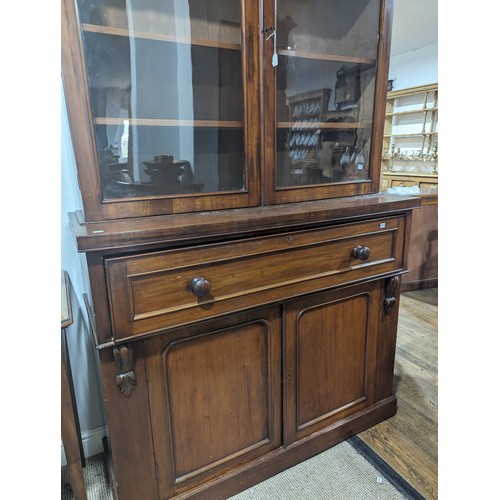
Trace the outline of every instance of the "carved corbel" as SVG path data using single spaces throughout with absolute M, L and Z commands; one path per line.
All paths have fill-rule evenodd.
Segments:
M 117 371 L 116 383 L 120 391 L 125 397 L 129 397 L 131 395 L 133 388 L 137 383 L 133 369 L 133 350 L 125 346 L 113 349 L 113 355 Z
M 390 313 L 393 307 L 396 302 L 395 293 L 397 289 L 399 284 L 400 279 L 399 275 L 394 277 L 390 278 L 386 284 L 385 289 L 384 310 L 385 308 L 386 313 Z

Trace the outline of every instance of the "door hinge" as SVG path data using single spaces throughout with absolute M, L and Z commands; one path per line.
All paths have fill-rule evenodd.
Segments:
M 155 475 L 157 481 L 159 477 L 159 475 L 158 466 L 159 465 L 155 464 Z
M 144 361 L 145 369 L 145 374 L 146 382 L 149 382 L 149 371 L 148 362 L 146 361 Z

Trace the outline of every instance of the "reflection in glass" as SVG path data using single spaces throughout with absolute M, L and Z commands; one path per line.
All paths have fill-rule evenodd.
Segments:
M 378 22 L 380 0 L 278 0 L 278 15 L 277 38 L 279 61 L 276 73 L 277 128 L 276 185 L 282 187 L 368 180 L 370 175 L 369 161 L 371 140 L 378 41 Z
M 155 196 L 246 189 L 243 108 L 243 84 L 239 3 L 231 0 L 173 0 L 168 2 L 156 0 L 78 0 L 95 137 L 99 160 L 104 198 L 121 198 L 135 196 Z

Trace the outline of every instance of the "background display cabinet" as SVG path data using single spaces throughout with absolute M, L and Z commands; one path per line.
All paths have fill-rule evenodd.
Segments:
M 413 212 L 413 219 L 409 250 L 409 272 L 402 276 L 401 290 L 405 291 L 424 288 L 436 287 L 438 283 L 438 83 L 388 92 L 387 97 L 382 158 L 382 170 L 381 191 L 395 189 L 401 192 L 412 190 L 421 197 L 421 206 Z
M 438 84 L 433 84 L 388 92 L 387 99 L 382 161 L 382 190 L 393 187 L 408 187 L 417 186 L 421 194 L 438 194 Z
M 379 193 L 380 172 L 392 13 L 392 1 L 380 0 L 209 0 L 63 0 L 62 33 L 63 81 L 84 209 L 69 215 L 78 250 L 86 254 L 90 286 L 88 311 L 99 359 L 109 432 L 110 460 L 116 499 L 225 498 L 312 456 L 395 414 L 397 406 L 392 387 L 400 282 L 407 265 L 411 215 L 420 199 Z

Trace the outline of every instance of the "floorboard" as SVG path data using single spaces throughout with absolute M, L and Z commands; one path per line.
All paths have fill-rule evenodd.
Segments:
M 395 392 L 398 399 L 398 411 L 395 416 L 360 434 L 361 439 L 425 498 L 430 500 L 438 498 L 438 321 L 437 315 L 438 301 L 438 288 L 407 292 L 401 295 L 395 368 Z

